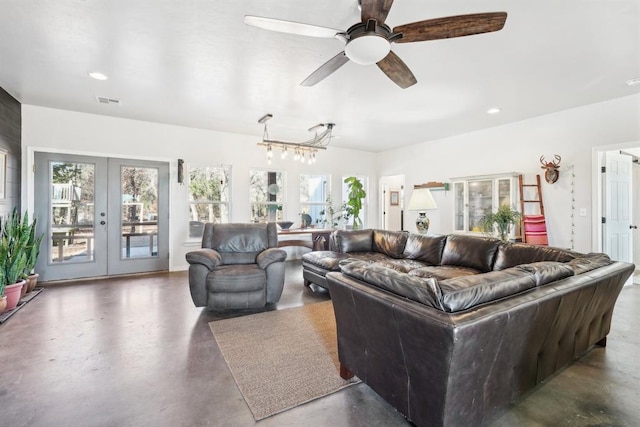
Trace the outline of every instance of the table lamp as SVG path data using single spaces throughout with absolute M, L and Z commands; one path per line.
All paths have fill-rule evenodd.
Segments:
M 427 234 L 430 222 L 426 215 L 426 210 L 437 209 L 437 206 L 429 189 L 427 188 L 414 188 L 407 209 L 411 211 L 418 211 L 419 215 L 416 221 L 416 227 L 418 232 L 422 234 Z

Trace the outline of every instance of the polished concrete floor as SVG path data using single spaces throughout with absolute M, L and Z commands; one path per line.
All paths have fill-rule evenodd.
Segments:
M 101 426 L 332 426 L 409 426 L 408 422 L 363 383 L 256 423 L 235 384 L 206 323 L 223 317 L 193 307 L 189 296 L 186 272 L 178 272 L 60 284 L 48 288 L 0 327 L 0 426 L 86 427 Z M 617 304 L 607 347 L 593 349 L 584 357 L 537 388 L 493 422 L 490 426 L 640 426 L 640 284 L 624 287 Z M 329 299 L 326 294 L 314 294 L 302 286 L 300 262 L 288 262 L 285 292 L 280 303 L 271 309 L 281 309 Z M 232 315 L 248 315 L 251 311 Z

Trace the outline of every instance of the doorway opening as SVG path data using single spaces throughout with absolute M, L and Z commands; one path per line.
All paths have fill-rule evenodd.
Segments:
M 381 229 L 388 230 L 397 231 L 405 229 L 404 218 L 404 193 L 405 175 L 394 175 L 392 176 L 384 176 L 380 178 L 380 183 L 379 187 L 381 192 L 379 196 L 380 204 L 380 209 L 379 216 Z

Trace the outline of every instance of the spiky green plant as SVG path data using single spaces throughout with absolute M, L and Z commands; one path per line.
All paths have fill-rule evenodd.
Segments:
M 4 295 L 5 286 L 17 283 L 27 277 L 33 268 L 39 252 L 39 247 L 43 236 L 36 236 L 35 232 L 36 220 L 29 224 L 29 217 L 26 211 L 23 218 L 15 207 L 14 209 L 4 220 L 0 220 L 0 296 Z

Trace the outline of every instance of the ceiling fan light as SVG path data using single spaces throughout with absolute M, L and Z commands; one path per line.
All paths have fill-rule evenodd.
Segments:
M 361 65 L 369 65 L 374 64 L 385 58 L 390 51 L 391 46 L 387 39 L 374 34 L 367 35 L 352 39 L 345 47 L 345 55 L 352 61 Z

